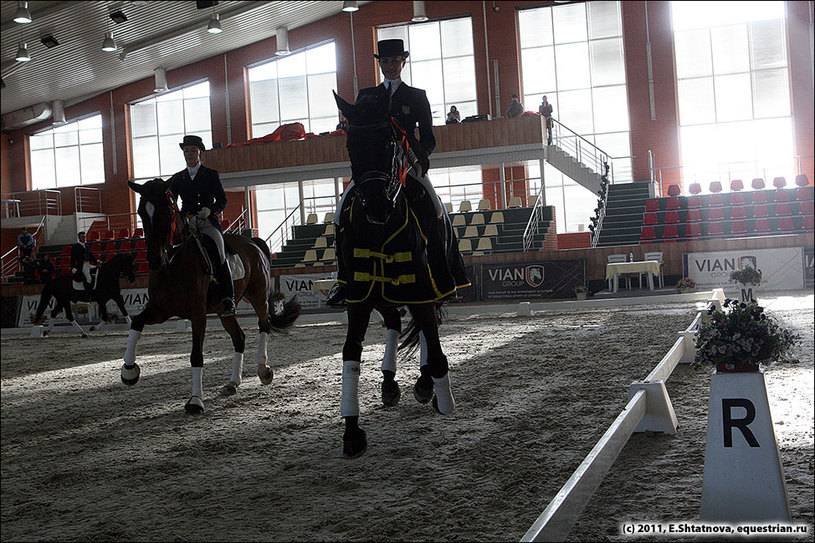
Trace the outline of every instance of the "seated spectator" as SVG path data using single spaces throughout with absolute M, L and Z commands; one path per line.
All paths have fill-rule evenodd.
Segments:
M 29 284 L 34 283 L 35 273 L 37 266 L 35 261 L 31 255 L 26 255 L 21 261 L 24 279 L 24 284 Z
M 41 282 L 45 283 L 56 276 L 56 269 L 53 261 L 51 260 L 50 255 L 46 254 L 42 256 L 39 262 L 38 269 Z
M 524 110 L 522 103 L 520 102 L 517 94 L 512 94 L 512 102 L 509 107 L 507 113 L 507 118 L 519 117 L 523 114 Z
M 458 111 L 456 106 L 452 105 L 449 112 L 448 112 L 446 120 L 446 124 L 455 124 L 460 123 L 460 114 Z
M 21 263 L 26 257 L 30 257 L 35 246 L 35 242 L 34 238 L 28 230 L 27 227 L 23 227 L 22 232 L 17 239 L 18 245 L 20 252 L 20 257 Z

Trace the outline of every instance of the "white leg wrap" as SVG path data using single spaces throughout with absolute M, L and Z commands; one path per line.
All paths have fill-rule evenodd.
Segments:
M 436 396 L 438 407 L 440 412 L 445 415 L 450 414 L 455 410 L 455 403 L 450 386 L 449 373 L 442 378 L 432 378 L 434 385 L 434 392 Z
M 424 333 L 420 331 L 419 333 L 420 343 L 420 367 L 427 365 L 427 342 Z
M 386 332 L 386 341 L 384 354 L 381 368 L 384 372 L 386 370 L 396 373 L 397 364 L 396 363 L 399 335 L 399 331 L 388 329 Z
M 240 385 L 243 368 L 243 353 L 234 352 L 233 361 L 231 381 L 236 385 Z
M 131 366 L 135 363 L 136 357 L 136 348 L 141 332 L 131 329 L 129 335 L 127 347 L 123 358 L 125 365 Z
M 53 329 L 55 325 L 55 319 L 53 319 L 49 318 L 48 320 L 47 331 L 50 333 Z
M 259 367 L 265 367 L 267 360 L 267 353 L 268 333 L 264 332 L 260 332 L 259 336 L 258 347 L 256 353 L 256 362 Z
M 195 396 L 199 398 L 203 398 L 202 387 L 202 367 L 192 367 L 192 396 Z
M 360 370 L 360 361 L 343 361 L 342 384 L 341 413 L 343 417 L 359 415 L 359 410 L 358 389 Z
M 128 314 L 125 318 L 128 325 L 132 324 L 131 323 L 131 318 Z

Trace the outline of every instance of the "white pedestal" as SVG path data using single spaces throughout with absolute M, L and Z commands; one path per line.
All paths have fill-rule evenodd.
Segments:
M 701 514 L 701 521 L 734 524 L 772 522 L 790 523 L 791 519 L 782 466 L 771 417 L 763 372 L 717 373 L 712 375 L 704 469 Z

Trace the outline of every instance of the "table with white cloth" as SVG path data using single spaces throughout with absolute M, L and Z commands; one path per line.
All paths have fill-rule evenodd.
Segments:
M 613 279 L 613 293 L 618 291 L 619 276 L 622 274 L 633 274 L 646 273 L 648 281 L 649 290 L 654 290 L 654 285 L 653 276 L 659 276 L 660 269 L 660 265 L 659 261 L 651 260 L 646 261 L 623 262 L 617 263 L 608 263 L 606 269 L 606 279 Z

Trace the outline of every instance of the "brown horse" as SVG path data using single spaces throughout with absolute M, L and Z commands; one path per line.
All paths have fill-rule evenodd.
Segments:
M 207 323 L 207 315 L 221 309 L 216 286 L 209 270 L 203 243 L 191 231 L 185 219 L 178 210 L 175 199 L 169 191 L 170 182 L 157 178 L 140 185 L 129 181 L 129 186 L 141 196 L 138 211 L 145 233 L 149 269 L 148 302 L 144 310 L 132 319 L 130 334 L 121 372 L 122 381 L 128 385 L 136 384 L 141 370 L 135 362 L 138 339 L 145 325 L 162 323 L 174 316 L 191 321 L 193 344 L 190 359 L 193 377 L 192 396 L 185 406 L 187 413 L 196 414 L 203 412 L 202 390 L 203 344 Z M 233 276 L 235 299 L 246 298 L 257 314 L 260 333 L 256 357 L 258 375 L 263 384 L 270 384 L 273 378 L 272 368 L 267 365 L 267 339 L 270 332 L 291 326 L 299 314 L 300 305 L 293 299 L 286 302 L 282 313 L 269 312 L 273 308 L 269 250 L 264 240 L 225 233 L 224 240 Z M 245 336 L 235 316 L 219 318 L 234 346 L 232 378 L 221 390 L 222 395 L 233 395 L 241 382 Z

